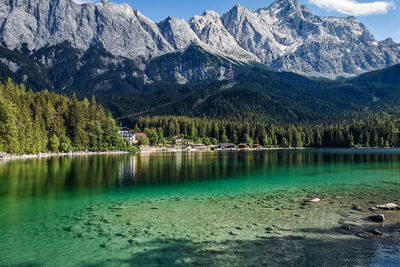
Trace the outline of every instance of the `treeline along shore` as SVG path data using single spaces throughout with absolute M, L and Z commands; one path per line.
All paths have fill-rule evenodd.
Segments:
M 153 146 L 158 144 L 174 142 L 171 138 L 178 136 L 184 140 L 189 140 L 198 144 L 211 145 L 216 145 L 220 143 L 246 144 L 250 147 L 257 145 L 268 148 L 311 148 L 332 147 L 345 148 L 358 147 L 362 148 L 389 147 L 400 147 L 400 123 L 396 121 L 383 120 L 359 121 L 329 125 L 318 125 L 300 124 L 278 125 L 270 123 L 256 122 L 237 122 L 199 118 L 167 116 L 156 116 L 139 118 L 134 131 L 144 131 L 148 138 L 147 142 Z
M 68 97 L 47 91 L 35 92 L 28 90 L 22 85 L 17 85 L 10 79 L 4 84 L 0 85 L 0 152 L 13 155 L 55 153 L 92 152 L 123 151 L 136 152 L 140 146 L 165 147 L 176 147 L 178 139 L 180 145 L 187 144 L 193 144 L 207 146 L 214 146 L 223 143 L 244 144 L 249 147 L 278 148 L 360 147 L 364 148 L 375 147 L 400 147 L 400 122 L 393 120 L 375 120 L 347 122 L 329 125 L 293 124 L 280 125 L 263 122 L 258 122 L 218 120 L 207 118 L 196 118 L 179 116 L 156 116 L 139 118 L 132 128 L 134 133 L 143 133 L 133 144 L 119 135 L 120 128 L 109 112 L 96 102 L 95 98 L 79 100 L 75 95 Z
M 49 92 L 47 90 L 35 93 L 31 90 L 27 90 L 23 85 L 17 85 L 9 78 L 6 83 L 0 86 L 0 151 L 10 154 L 33 154 L 53 152 L 89 151 L 93 152 L 116 151 L 133 151 L 134 147 L 126 142 L 119 134 L 117 125 L 110 113 L 106 112 L 102 106 L 97 104 L 93 96 L 90 102 L 86 99 L 79 101 L 75 95 L 68 97 Z

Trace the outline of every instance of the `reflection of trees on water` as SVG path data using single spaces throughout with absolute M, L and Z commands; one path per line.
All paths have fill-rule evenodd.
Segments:
M 59 192 L 79 189 L 94 190 L 115 186 L 118 181 L 118 173 L 121 162 L 125 161 L 127 156 L 105 155 L 100 156 L 85 156 L 63 157 L 57 157 L 46 159 L 37 159 L 21 161 L 10 161 L 5 164 L 0 165 L 0 195 L 14 196 L 15 198 L 22 197 L 38 196 L 45 194 L 50 197 L 56 197 Z
M 284 170 L 287 177 L 308 176 L 317 176 L 324 172 L 328 173 L 333 171 L 354 170 L 380 169 L 397 173 L 400 171 L 400 156 L 396 150 L 375 151 L 365 150 L 353 150 L 350 154 L 348 150 L 309 150 L 287 151 L 277 151 L 243 152 L 166 153 L 160 153 L 145 155 L 109 155 L 93 156 L 59 157 L 21 161 L 11 161 L 0 164 L 0 196 L 7 195 L 16 197 L 38 196 L 44 193 L 53 196 L 65 190 L 97 190 L 136 184 L 159 184 L 201 181 L 238 177 L 245 179 L 258 175 L 266 178 L 273 177 Z
M 367 151 L 361 151 L 339 150 L 335 151 L 327 150 L 296 150 L 292 151 L 282 150 L 277 151 L 241 152 L 172 153 L 143 155 L 138 156 L 135 175 L 136 179 L 136 184 L 161 184 L 173 182 L 198 181 L 236 177 L 249 178 L 255 175 L 262 175 L 266 177 L 273 176 L 276 172 L 284 170 L 288 176 L 295 176 L 299 174 L 312 176 L 319 174 L 359 168 L 379 168 L 386 169 L 389 167 L 393 169 L 400 169 L 400 155 L 380 152 L 374 153 Z

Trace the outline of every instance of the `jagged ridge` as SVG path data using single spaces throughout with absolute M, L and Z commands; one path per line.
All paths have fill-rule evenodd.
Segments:
M 183 19 L 169 18 L 159 23 L 155 23 L 126 4 L 118 5 L 105 0 L 100 3 L 79 5 L 71 0 L 0 0 L 0 39 L 3 45 L 12 50 L 26 48 L 32 52 L 66 42 L 79 51 L 79 58 L 93 45 L 99 45 L 114 57 L 115 65 L 126 60 L 131 60 L 144 73 L 147 66 L 154 58 L 171 53 L 181 54 L 188 46 L 195 45 L 212 54 L 232 60 L 245 62 L 258 61 L 279 70 L 295 72 L 324 77 L 352 76 L 368 71 L 385 68 L 400 62 L 400 45 L 389 39 L 378 43 L 365 26 L 352 17 L 344 18 L 315 16 L 296 0 L 278 0 L 268 7 L 253 11 L 238 5 L 221 17 L 213 11 L 205 11 L 203 15 L 194 17 L 188 22 Z M 188 70 L 179 74 L 179 68 L 172 75 L 185 82 L 190 81 L 193 75 L 187 76 Z M 134 72 L 135 77 L 142 75 L 145 81 L 148 76 Z M 211 78 L 205 70 L 203 79 Z M 44 55 L 50 63 L 52 55 Z M 212 72 L 220 72 L 220 66 Z

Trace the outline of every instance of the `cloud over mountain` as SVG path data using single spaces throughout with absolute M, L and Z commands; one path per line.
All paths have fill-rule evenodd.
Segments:
M 377 14 L 383 14 L 387 13 L 391 9 L 395 7 L 394 2 L 378 1 L 367 3 L 361 3 L 357 1 L 353 0 L 309 0 L 310 3 L 324 9 L 336 11 L 343 14 L 357 16 L 361 16 Z

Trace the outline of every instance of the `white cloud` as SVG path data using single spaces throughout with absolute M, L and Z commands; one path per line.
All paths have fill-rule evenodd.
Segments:
M 361 3 L 354 0 L 309 0 L 310 3 L 315 5 L 321 8 L 334 11 L 348 15 L 359 16 L 377 14 L 383 14 L 387 13 L 390 9 L 395 8 L 394 2 L 378 1 L 367 3 Z

